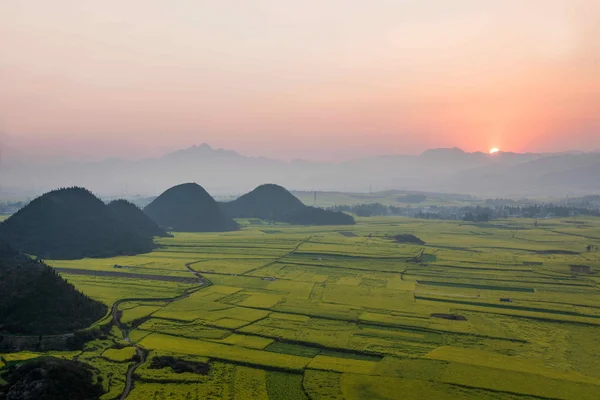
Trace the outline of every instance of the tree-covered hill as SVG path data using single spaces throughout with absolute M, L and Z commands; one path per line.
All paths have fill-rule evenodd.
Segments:
M 4 244 L 0 244 L 0 333 L 43 335 L 72 332 L 89 326 L 104 316 L 108 310 L 106 305 L 91 299 L 84 295 L 63 279 L 50 267 L 40 262 L 35 261 Z
M 75 187 L 55 190 L 36 198 L 0 225 L 0 238 L 21 252 L 51 259 L 75 259 L 87 257 L 106 257 L 144 253 L 154 249 L 153 234 L 140 232 L 116 216 L 108 206 L 86 189 Z
M 45 400 L 94 400 L 100 398 L 104 393 L 103 385 L 99 382 L 95 369 L 89 365 L 78 361 L 67 360 L 51 357 L 41 357 L 9 367 L 1 376 L 6 381 L 6 385 L 0 386 L 0 400 L 24 400 L 28 399 Z
M 221 203 L 222 207 L 229 216 L 236 218 L 255 218 L 275 220 L 282 220 L 292 212 L 304 209 L 306 206 L 297 198 L 291 193 L 281 186 L 273 184 L 265 184 L 256 188 L 252 191 L 231 202 Z
M 144 237 L 152 237 L 157 236 L 162 237 L 166 237 L 170 236 L 165 230 L 161 228 L 139 208 L 134 204 L 126 200 L 121 199 L 113 201 L 108 204 L 109 209 L 116 219 Z
M 189 232 L 219 232 L 239 229 L 239 225 L 231 218 L 224 214 L 216 201 L 199 185 L 195 183 L 186 183 L 171 188 L 164 192 L 151 203 L 143 209 L 145 213 L 160 226 L 170 231 Z
M 272 184 L 264 184 L 233 201 L 220 204 L 227 215 L 236 218 L 257 218 L 301 225 L 346 225 L 355 223 L 353 217 L 341 212 L 337 212 L 306 206 L 302 202 L 286 189 L 278 185 Z

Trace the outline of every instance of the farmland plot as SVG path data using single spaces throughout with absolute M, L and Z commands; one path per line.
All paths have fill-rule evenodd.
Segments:
M 67 279 L 85 293 L 110 305 L 120 300 L 121 322 L 129 327 L 130 342 L 149 353 L 146 361 L 137 371 L 130 399 L 248 399 L 521 399 L 597 399 L 600 392 L 600 288 L 600 255 L 586 249 L 589 244 L 600 245 L 600 219 L 589 218 L 576 225 L 558 220 L 540 221 L 511 219 L 480 224 L 392 217 L 358 218 L 351 231 L 341 227 L 270 226 L 259 220 L 243 220 L 241 231 L 221 233 L 175 233 L 173 238 L 159 238 L 161 247 L 151 254 L 95 260 L 51 261 Z M 114 398 L 124 386 L 124 374 L 135 347 L 100 340 L 80 357 L 105 371 L 107 398 Z M 151 368 L 153 357 L 161 355 L 207 363 L 209 371 L 205 374 Z M 194 271 L 206 280 L 189 283 L 94 275 L 94 271 L 195 278 Z M 411 233 L 424 241 L 423 245 L 397 243 L 392 236 Z M 90 271 L 87 275 L 68 273 L 68 268 Z M 4 355 L 0 366 L 13 361 Z

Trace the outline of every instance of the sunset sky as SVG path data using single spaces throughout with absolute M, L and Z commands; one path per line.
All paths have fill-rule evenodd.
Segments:
M 413 154 L 434 147 L 460 147 L 465 150 L 552 151 L 600 149 L 600 1 L 596 0 L 242 0 L 200 1 L 124 0 L 1 0 L 0 5 L 0 130 L 4 144 L 21 152 L 101 158 L 111 156 L 140 158 L 205 142 L 244 153 L 286 159 L 342 160 L 352 157 L 394 153 Z

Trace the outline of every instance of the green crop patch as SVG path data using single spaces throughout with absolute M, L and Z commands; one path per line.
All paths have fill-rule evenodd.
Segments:
M 524 292 L 533 293 L 535 289 L 529 288 L 518 287 L 512 286 L 503 286 L 489 285 L 467 284 L 463 283 L 431 281 L 417 280 L 416 282 L 421 285 L 440 286 L 462 288 L 484 290 L 493 290 L 497 291 L 518 292 Z
M 126 347 L 121 349 L 108 349 L 102 353 L 102 356 L 106 358 L 111 361 L 120 362 L 126 362 L 131 361 L 136 353 L 135 347 Z
M 327 371 L 345 373 L 351 373 L 369 375 L 373 373 L 378 363 L 372 361 L 358 360 L 354 359 L 325 356 L 318 355 L 314 359 L 308 366 L 309 369 L 313 369 Z
M 245 365 L 270 368 L 293 371 L 302 371 L 311 360 L 310 358 L 269 352 L 237 346 L 199 340 L 189 339 L 157 334 L 153 334 L 144 338 L 140 343 L 143 347 L 176 353 L 183 353 L 207 357 L 214 359 L 238 363 Z
M 274 352 L 278 353 L 294 355 L 311 358 L 315 356 L 321 352 L 320 348 L 290 343 L 282 342 L 277 341 L 268 346 L 265 350 Z
M 128 368 L 138 361 L 136 346 L 146 355 L 133 375 L 133 389 L 127 399 L 260 399 L 337 400 L 390 399 L 492 400 L 597 399 L 600 392 L 600 350 L 598 331 L 600 324 L 600 277 L 592 272 L 600 271 L 595 238 L 600 237 L 600 218 L 577 216 L 578 224 L 555 219 L 509 219 L 483 223 L 385 216 L 356 218 L 356 226 L 298 226 L 253 219 L 239 219 L 240 229 L 232 232 L 178 233 L 155 240 L 160 247 L 148 254 L 97 259 L 48 261 L 77 289 L 119 311 L 114 317 L 110 313 L 79 337 L 90 338 L 78 351 L 24 351 L 0 354 L 1 372 L 26 360 L 46 355 L 82 360 L 97 369 L 106 393 L 101 400 L 120 398 L 126 385 Z M 57 345 L 57 337 L 18 337 L 1 334 L 0 351 L 31 345 L 30 350 Z M 153 357 L 171 357 L 182 365 L 152 368 Z M 398 243 L 392 239 L 400 233 L 416 237 L 426 244 Z M 361 202 L 366 195 L 329 194 L 331 198 Z M 186 371 L 184 363 L 203 363 L 203 374 Z M 446 200 L 459 207 L 480 200 Z M 386 203 L 397 205 L 396 198 L 381 194 Z M 428 197 L 423 203 L 436 204 Z
M 278 399 L 301 400 L 308 400 L 303 389 L 303 375 L 299 374 L 294 374 L 277 371 L 268 371 L 266 374 L 267 391 L 269 399 Z
M 279 234 L 283 232 L 280 230 L 266 229 L 264 229 L 260 231 L 266 234 Z

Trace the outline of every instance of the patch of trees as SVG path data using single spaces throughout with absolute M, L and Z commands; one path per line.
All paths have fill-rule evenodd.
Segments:
M 107 306 L 89 298 L 80 292 L 56 273 L 54 269 L 38 261 L 33 260 L 17 252 L 5 244 L 0 246 L 0 314 L 0 333 L 35 335 L 46 335 L 66 333 L 86 328 L 104 316 L 108 310 Z
M 411 244 L 424 245 L 425 243 L 424 241 L 414 235 L 410 234 L 399 234 L 392 237 L 396 242 L 400 243 Z
M 101 379 L 98 375 L 98 371 L 89 365 L 78 361 L 65 360 L 52 357 L 41 357 L 35 359 L 10 365 L 2 375 L 7 384 L 0 387 L 0 400 L 34 399 L 39 400 L 61 400 L 65 399 L 76 400 L 92 400 L 100 398 L 104 393 Z
M 346 212 L 351 213 L 361 217 L 386 216 L 387 215 L 404 215 L 406 212 L 404 207 L 388 206 L 384 205 L 380 203 L 367 203 L 369 204 L 346 205 L 337 205 L 330 208 L 331 211 Z
M 0 225 L 0 238 L 18 250 L 44 258 L 57 259 L 78 259 L 88 257 L 109 257 L 121 255 L 130 255 L 148 252 L 156 247 L 150 232 L 139 230 L 131 221 L 139 217 L 130 218 L 116 213 L 85 188 L 73 187 L 55 190 L 36 198 Z
M 432 313 L 430 317 L 445 319 L 457 321 L 467 321 L 467 319 L 465 316 L 454 314 L 433 313 Z
M 485 212 L 467 212 L 462 219 L 464 220 L 462 221 L 475 222 L 487 222 L 491 219 L 489 213 Z
M 144 208 L 145 213 L 160 226 L 167 230 L 183 232 L 217 232 L 235 230 L 239 229 L 239 225 L 230 217 L 225 215 L 217 202 L 199 185 L 195 183 L 186 183 L 170 188 Z
M 270 184 L 266 184 L 258 187 L 252 191 L 231 202 L 221 203 L 222 208 L 226 214 L 233 218 L 257 218 L 274 221 L 300 225 L 347 225 L 356 224 L 353 217 L 340 211 L 328 210 L 306 206 L 302 202 L 286 189 L 278 185 Z
M 154 356 L 148 369 L 160 369 L 169 367 L 176 373 L 178 374 L 187 372 L 205 375 L 209 372 L 209 364 L 207 363 L 192 361 L 188 361 L 170 356 Z
M 517 215 L 525 218 L 548 217 L 546 216 L 561 217 L 567 217 L 579 215 L 592 216 L 600 216 L 600 210 L 573 206 L 563 206 L 551 204 L 536 204 L 520 207 L 504 207 L 503 211 L 509 215 Z
M 498 199 L 485 202 L 485 206 L 439 206 L 433 205 L 425 207 L 414 206 L 408 207 L 387 206 L 380 203 L 375 203 L 351 205 L 337 205 L 330 208 L 331 210 L 347 212 L 363 217 L 394 215 L 406 216 L 423 219 L 462 220 L 474 222 L 482 222 L 494 219 L 513 217 L 522 218 L 566 217 L 579 215 L 590 216 L 600 216 L 600 207 L 584 207 L 550 204 L 530 204 L 518 205 L 522 201 Z
M 424 219 L 446 219 L 448 218 L 444 218 L 438 213 L 426 212 L 420 211 L 414 215 L 415 218 Z

